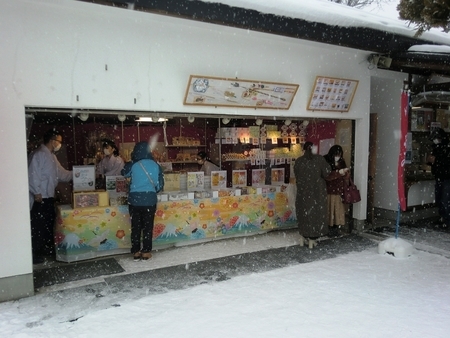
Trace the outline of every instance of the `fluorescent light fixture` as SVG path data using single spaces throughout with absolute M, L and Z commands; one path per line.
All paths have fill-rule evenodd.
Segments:
M 153 117 L 155 118 L 144 116 L 140 116 L 142 117 L 137 117 L 139 118 L 135 120 L 138 122 L 164 122 L 169 120 L 167 118 L 159 117 Z
M 419 106 L 415 106 L 411 107 L 412 110 L 416 110 L 427 111 L 433 111 L 433 109 L 431 108 L 426 108 Z

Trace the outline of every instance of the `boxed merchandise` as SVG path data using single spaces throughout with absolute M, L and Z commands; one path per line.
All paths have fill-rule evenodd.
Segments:
M 235 196 L 236 190 L 234 189 L 221 189 L 219 190 L 218 191 L 218 197 L 224 197 Z
M 211 189 L 216 190 L 222 189 L 226 188 L 227 182 L 227 171 L 212 171 L 211 174 Z
M 240 186 L 246 186 L 247 184 L 247 171 L 245 170 L 233 170 L 232 173 L 232 183 L 233 187 Z
M 171 201 L 176 201 L 190 199 L 194 199 L 194 192 L 172 192 L 168 194 L 168 200 Z
M 209 198 L 213 197 L 213 192 L 209 191 L 197 191 L 195 192 L 194 193 L 194 198 L 196 199 L 200 199 Z
M 168 194 L 160 193 L 158 193 L 157 196 L 157 201 L 160 202 L 164 202 L 168 201 Z
M 280 192 L 282 186 L 280 185 L 276 186 L 272 186 L 266 185 L 268 186 L 262 186 L 261 189 L 261 193 L 265 194 L 266 193 Z
M 128 194 L 128 181 L 122 176 L 106 176 L 105 180 L 106 182 L 106 189 L 108 193 L 109 197 L 109 205 L 113 206 L 122 205 L 126 205 L 128 202 L 127 198 Z
M 177 191 L 181 190 L 180 183 L 180 174 L 176 173 L 168 173 L 164 174 L 164 191 L 167 192 L 173 191 Z
M 271 184 L 274 185 L 280 185 L 284 184 L 285 176 L 285 169 L 283 168 L 272 168 L 271 171 Z
M 263 169 L 252 169 L 252 186 L 260 186 L 265 184 L 265 170 Z
M 100 207 L 109 206 L 109 199 L 107 191 L 95 191 L 93 192 L 73 192 L 73 208 Z
M 95 165 L 87 165 L 85 166 L 73 166 L 73 191 L 91 191 L 95 190 Z
M 188 172 L 187 177 L 187 190 L 189 191 L 193 191 L 204 190 L 204 172 L 200 171 L 202 172 Z

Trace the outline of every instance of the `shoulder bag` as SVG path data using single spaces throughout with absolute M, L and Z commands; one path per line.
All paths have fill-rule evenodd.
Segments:
M 348 185 L 344 179 L 344 183 L 342 198 L 343 203 L 348 204 L 353 204 L 361 201 L 361 198 L 359 190 L 353 182 L 351 178 L 349 178 L 348 183 Z
M 156 193 L 157 191 L 157 190 L 153 181 L 151 177 L 144 167 L 142 163 L 140 161 L 139 163 L 140 165 L 143 170 L 147 176 L 149 180 L 155 191 Z

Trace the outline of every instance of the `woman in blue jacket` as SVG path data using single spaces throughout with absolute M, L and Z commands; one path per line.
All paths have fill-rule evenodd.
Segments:
M 142 259 L 147 260 L 151 258 L 152 242 L 152 237 L 157 200 L 157 193 L 163 189 L 164 185 L 162 170 L 158 163 L 154 161 L 147 142 L 140 142 L 135 145 L 132 155 L 132 161 L 126 163 L 122 171 L 123 177 L 131 177 L 128 199 L 131 222 L 131 252 L 135 261 Z M 141 247 L 141 234 L 143 239 Z

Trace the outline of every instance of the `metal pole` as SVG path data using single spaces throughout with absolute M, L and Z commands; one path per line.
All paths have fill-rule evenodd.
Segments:
M 74 119 L 75 117 L 73 113 L 72 118 L 73 135 L 74 157 L 75 163 L 75 164 L 79 164 L 77 162 L 77 157 L 76 140 L 76 135 Z

